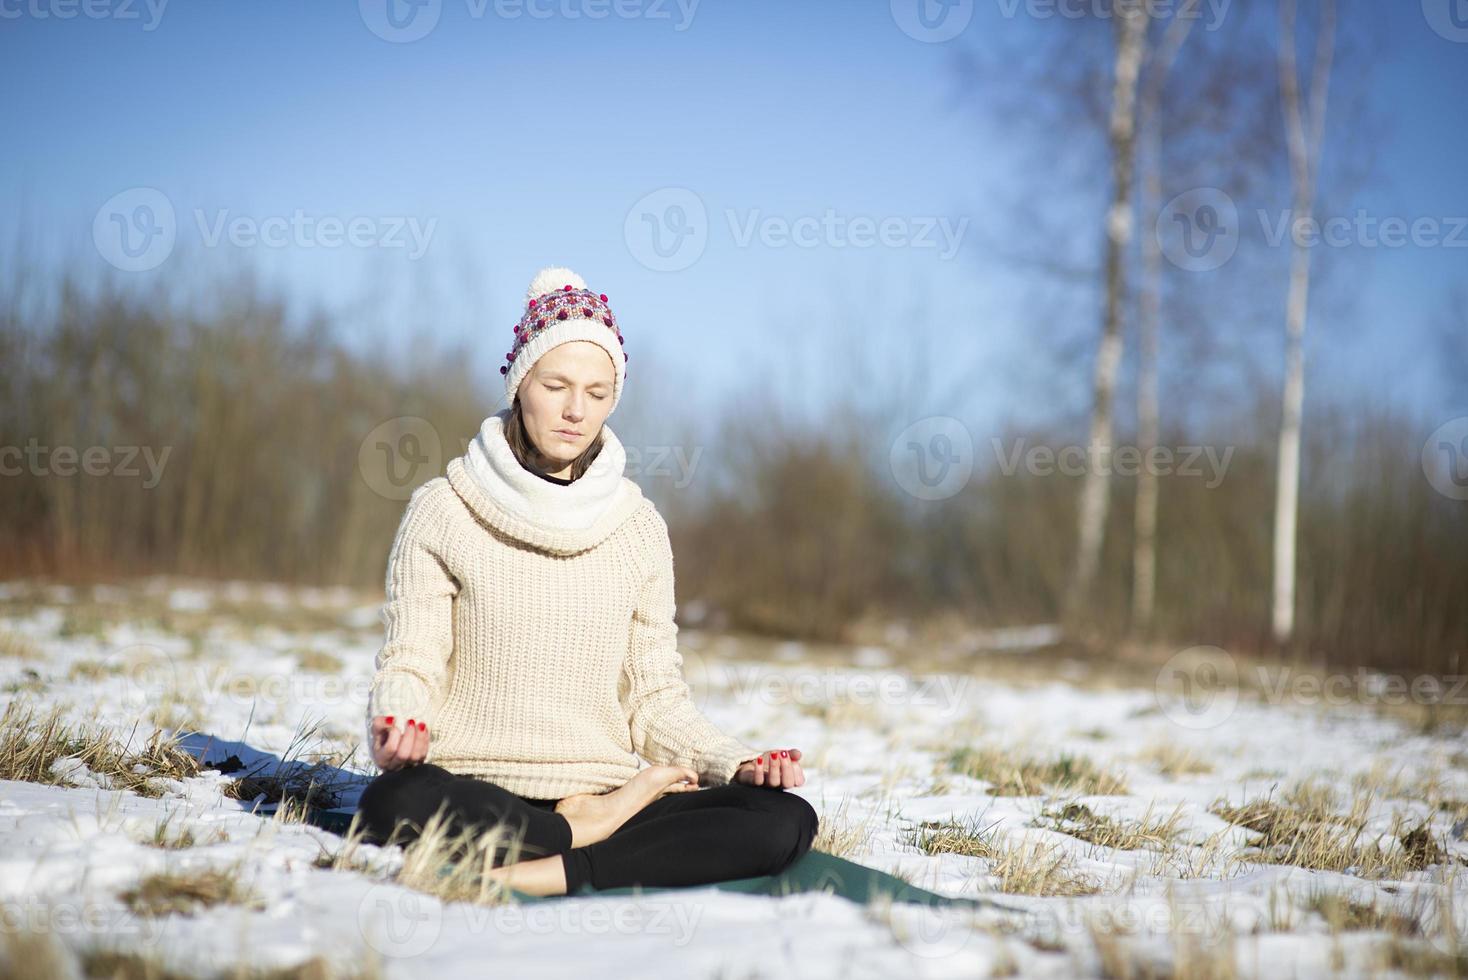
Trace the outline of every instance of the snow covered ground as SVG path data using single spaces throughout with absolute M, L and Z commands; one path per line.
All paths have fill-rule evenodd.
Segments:
M 1214 683 L 1205 702 L 1184 686 L 1100 683 L 1084 664 L 1015 670 L 1015 650 L 1054 639 L 1052 628 L 1002 632 L 935 672 L 882 647 L 812 648 L 682 630 L 679 643 L 698 704 L 720 726 L 755 745 L 795 745 L 805 750 L 807 784 L 797 789 L 823 816 L 818 846 L 946 894 L 991 897 L 997 905 L 979 910 L 862 906 L 822 893 L 772 899 L 704 890 L 491 906 L 443 900 L 395 881 L 403 851 L 365 846 L 332 868 L 341 839 L 313 826 L 251 814 L 271 810 L 268 779 L 240 787 L 240 777 L 304 771 L 326 779 L 337 803 L 351 805 L 367 770 L 357 743 L 379 630 L 373 601 L 347 591 L 159 581 L 90 590 L 0 582 L 0 704 L 11 706 L 5 736 L 10 766 L 37 732 L 21 732 L 25 709 L 34 725 L 55 707 L 66 724 L 103 727 L 136 750 L 159 728 L 181 732 L 181 746 L 214 768 L 183 778 L 157 777 L 140 793 L 64 754 L 22 780 L 0 780 L 0 938 L 11 975 L 79 976 L 120 966 L 132 974 L 232 975 L 240 971 L 399 976 L 639 975 L 666 965 L 693 977 L 1278 976 L 1461 974 L 1466 968 L 1468 746 L 1457 733 L 1352 701 L 1261 696 L 1255 686 L 1218 686 L 1216 673 L 1188 674 Z

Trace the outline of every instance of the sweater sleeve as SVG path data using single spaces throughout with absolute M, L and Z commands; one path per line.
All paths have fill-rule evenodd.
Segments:
M 673 557 L 665 523 L 659 518 L 653 571 L 644 584 L 632 618 L 629 646 L 620 691 L 636 752 L 651 763 L 687 765 L 699 773 L 701 785 L 713 786 L 729 782 L 741 763 L 761 754 L 742 742 L 722 732 L 697 709 L 682 673 L 683 659 L 676 646 L 675 599 Z
M 436 539 L 438 523 L 430 503 L 434 480 L 415 491 L 406 509 L 389 554 L 386 577 L 386 601 L 380 614 L 385 626 L 385 640 L 377 655 L 367 714 L 369 739 L 371 719 L 381 714 L 433 723 L 433 706 L 439 702 L 449 656 L 453 648 L 453 604 L 460 587 L 443 562 Z

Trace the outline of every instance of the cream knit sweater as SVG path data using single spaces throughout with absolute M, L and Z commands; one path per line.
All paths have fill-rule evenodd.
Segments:
M 691 701 L 676 643 L 673 557 L 666 524 L 652 502 L 624 474 L 626 451 L 608 425 L 600 456 L 583 476 L 563 487 L 521 467 L 503 436 L 508 409 L 486 419 L 468 451 L 412 495 L 389 553 L 383 618 L 387 634 L 377 657 L 366 722 L 381 714 L 427 722 L 432 741 L 425 761 L 493 782 L 521 796 L 547 799 L 619 788 L 638 771 L 639 756 L 654 764 L 683 764 L 697 771 L 704 786 L 728 782 L 739 765 L 760 753 L 716 728 Z

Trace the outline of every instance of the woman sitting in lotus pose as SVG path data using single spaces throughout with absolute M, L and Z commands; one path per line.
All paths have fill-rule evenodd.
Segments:
M 453 830 L 508 828 L 513 845 L 496 855 L 494 876 L 529 894 L 552 895 L 627 886 L 687 886 L 778 873 L 809 850 L 819 823 L 809 802 L 787 790 L 805 783 L 798 748 L 755 749 L 717 729 L 691 702 L 676 644 L 673 558 L 667 526 L 655 506 L 624 473 L 627 453 L 605 421 L 620 399 L 626 373 L 621 331 L 606 302 L 569 269 L 550 268 L 534 277 L 504 373 L 510 407 L 486 419 L 469 450 L 412 495 L 391 548 L 386 575 L 385 642 L 377 657 L 367 721 L 372 756 L 380 770 L 358 804 L 369 840 L 412 840 L 438 812 Z

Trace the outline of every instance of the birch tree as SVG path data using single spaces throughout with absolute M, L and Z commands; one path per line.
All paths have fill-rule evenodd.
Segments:
M 1158 353 L 1161 315 L 1163 260 L 1161 245 L 1156 233 L 1143 233 L 1143 276 L 1139 299 L 1139 357 L 1137 381 L 1138 451 L 1145 464 L 1140 467 L 1135 503 L 1133 555 L 1132 629 L 1144 635 L 1151 627 L 1155 603 L 1158 479 L 1151 467 L 1146 464 L 1159 440 Z M 1175 12 L 1147 69 L 1138 108 L 1143 177 L 1141 209 L 1144 229 L 1154 228 L 1162 208 L 1162 143 L 1161 106 L 1168 75 L 1196 20 L 1193 14 L 1199 0 L 1189 0 Z
M 1078 549 L 1066 611 L 1075 614 L 1089 595 L 1099 562 L 1109 501 L 1114 396 L 1122 350 L 1122 312 L 1126 294 L 1126 258 L 1134 227 L 1132 192 L 1135 164 L 1138 78 L 1145 53 L 1149 16 L 1142 0 L 1116 0 L 1113 7 L 1115 47 L 1114 76 L 1108 133 L 1111 160 L 1112 198 L 1107 212 L 1104 274 L 1105 294 L 1102 335 L 1094 367 L 1094 390 L 1086 468 L 1078 512 Z
M 1303 340 L 1307 320 L 1312 251 L 1297 233 L 1292 238 L 1292 263 L 1286 314 L 1286 338 L 1281 427 L 1279 432 L 1273 556 L 1274 561 L 1272 631 L 1276 643 L 1287 644 L 1295 633 L 1296 556 L 1302 417 L 1305 388 Z M 1335 42 L 1336 14 L 1335 0 L 1322 0 L 1309 93 L 1302 95 L 1296 46 L 1297 0 L 1280 0 L 1279 55 L 1280 85 L 1293 195 L 1292 227 L 1297 228 L 1313 219 Z

